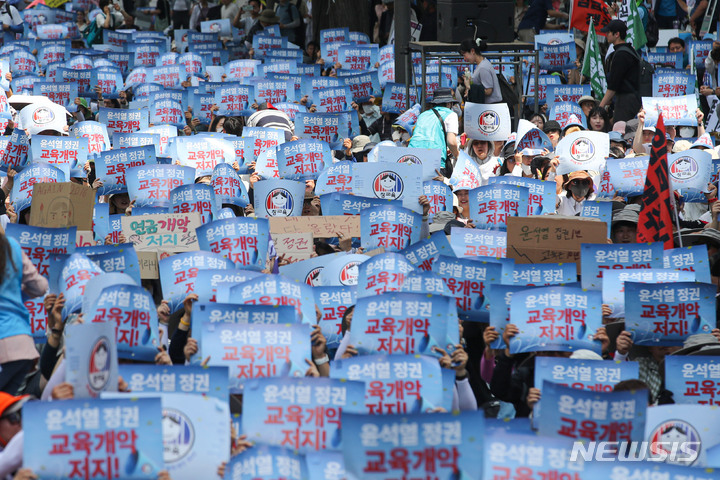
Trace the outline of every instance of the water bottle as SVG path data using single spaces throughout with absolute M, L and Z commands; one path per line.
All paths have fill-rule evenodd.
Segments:
M 712 88 L 712 78 L 710 73 L 706 71 L 704 74 L 703 79 L 703 85 L 707 86 Z

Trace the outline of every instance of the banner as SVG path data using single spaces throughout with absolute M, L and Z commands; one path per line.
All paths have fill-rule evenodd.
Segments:
M 347 381 L 323 378 L 290 378 L 276 379 L 266 378 L 247 382 L 243 395 L 244 408 L 252 407 L 257 414 L 242 416 L 243 431 L 255 432 L 254 437 L 257 441 L 266 444 L 296 449 L 302 452 L 320 450 L 336 450 L 341 448 L 341 416 L 343 412 L 356 413 L 365 413 L 365 408 L 354 401 L 364 394 L 364 386 L 362 382 Z
M 237 218 L 218 220 L 203 225 L 197 229 L 198 242 L 201 249 L 222 255 L 234 263 L 237 268 L 249 268 L 255 270 L 263 270 L 267 261 L 269 236 L 269 225 L 267 220 L 250 218 Z
M 517 326 L 520 332 L 509 341 L 510 354 L 538 351 L 573 351 L 579 349 L 588 349 L 600 353 L 600 344 L 592 339 L 598 328 L 602 327 L 601 296 L 600 292 L 587 291 L 577 287 L 557 287 L 553 286 L 513 293 L 510 309 L 510 319 Z
M 311 358 L 310 331 L 310 325 L 294 324 L 269 325 L 257 324 L 248 325 L 225 323 L 210 324 L 204 322 L 201 327 L 198 341 L 199 351 L 195 358 L 200 359 L 210 357 L 209 366 L 227 366 L 229 370 L 229 388 L 231 393 L 243 393 L 243 389 L 249 380 L 265 377 L 293 377 L 304 376 L 308 366 L 305 360 Z
M 661 243 L 657 242 L 650 244 L 619 244 L 615 245 L 585 244 L 581 245 L 581 272 L 582 288 L 597 290 L 602 290 L 602 276 L 604 270 L 613 269 L 628 269 L 663 268 L 663 247 Z
M 427 475 L 428 465 L 426 461 L 409 461 L 415 458 L 425 459 L 433 458 L 432 475 L 438 478 L 479 478 L 478 460 L 483 454 L 483 441 L 478 432 L 484 431 L 484 420 L 482 412 L 464 412 L 456 414 L 447 413 L 404 415 L 360 415 L 342 414 L 343 437 L 360 440 L 342 444 L 347 480 L 383 480 L 390 477 L 422 478 Z M 409 460 L 397 463 L 398 458 Z M 397 432 L 388 435 L 383 432 Z
M 65 355 L 66 367 L 65 380 L 73 386 L 73 398 L 97 398 L 104 391 L 117 391 L 118 385 L 118 358 L 113 325 L 109 323 L 69 324 L 65 330 Z
M 701 333 L 709 333 L 716 326 L 715 297 L 712 284 L 702 284 L 691 282 L 681 282 L 670 284 L 652 284 L 629 282 L 625 281 L 625 299 L 633 299 L 625 302 L 626 314 L 626 330 L 633 332 L 633 342 L 637 345 L 673 346 L 681 345 L 688 336 Z
M 73 399 L 60 402 L 30 402 L 23 406 L 25 444 L 34 448 L 27 448 L 23 458 L 23 466 L 37 472 L 51 472 L 58 477 L 155 479 L 164 466 L 161 403 L 159 398 L 130 398 L 114 400 L 99 400 Z M 114 439 L 110 443 L 105 439 Z

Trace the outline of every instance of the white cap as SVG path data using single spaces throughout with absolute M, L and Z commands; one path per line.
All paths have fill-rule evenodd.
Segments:
M 27 130 L 31 136 L 48 130 L 57 132 L 64 135 L 67 124 L 66 112 L 65 108 L 53 103 L 35 103 L 27 106 L 20 111 L 20 121 L 23 129 Z

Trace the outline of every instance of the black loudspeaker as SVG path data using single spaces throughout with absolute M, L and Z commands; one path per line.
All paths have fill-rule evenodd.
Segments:
M 508 1 L 485 2 L 481 0 L 439 0 L 437 5 L 438 41 L 448 43 L 458 43 L 468 38 L 472 38 L 477 31 L 477 36 L 489 43 L 509 43 L 514 41 L 514 2 Z

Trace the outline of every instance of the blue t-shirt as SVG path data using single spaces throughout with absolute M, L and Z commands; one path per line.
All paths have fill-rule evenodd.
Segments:
M 676 0 L 658 0 L 657 5 L 657 15 L 665 17 L 674 17 L 677 15 L 676 4 Z
M 518 29 L 533 29 L 537 32 L 546 26 L 547 12 L 553 8 L 551 0 L 533 0 L 518 27 Z

